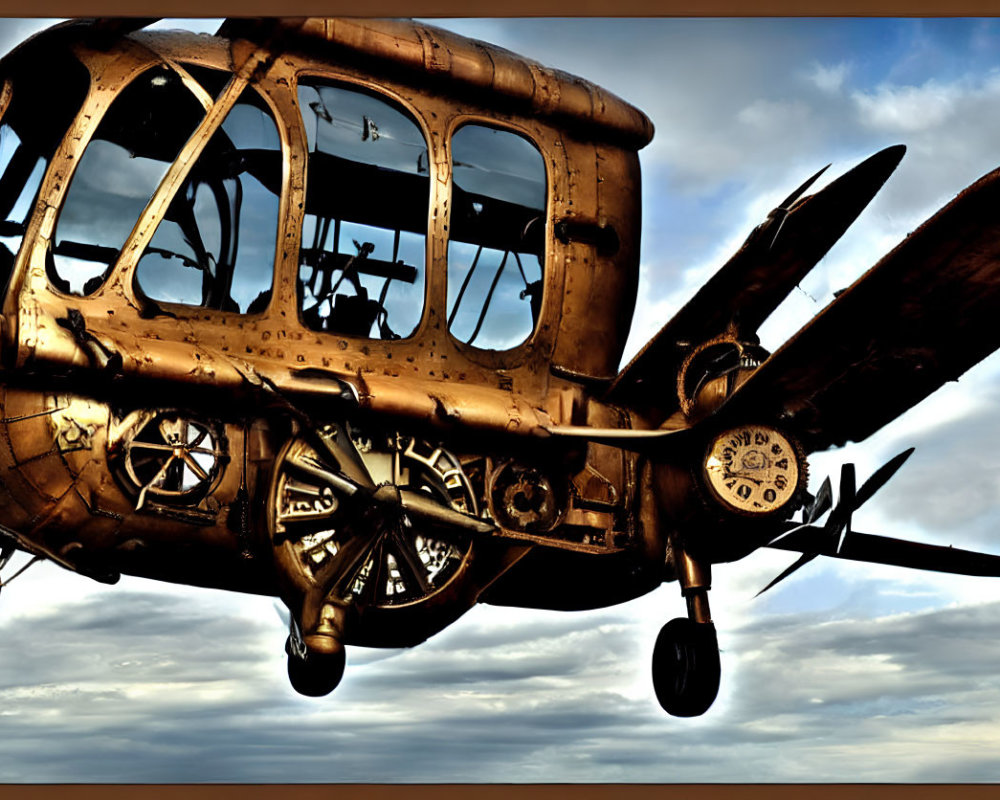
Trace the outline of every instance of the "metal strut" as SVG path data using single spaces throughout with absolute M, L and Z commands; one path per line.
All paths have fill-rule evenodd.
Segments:
M 708 598 L 708 592 L 711 588 L 711 563 L 704 563 L 693 558 L 684 550 L 680 550 L 678 577 L 681 586 L 682 594 L 686 601 L 688 616 L 693 622 L 702 623 L 712 623 Z
M 44 560 L 44 557 L 36 555 L 10 577 L 0 582 L 0 591 L 37 562 Z M 0 569 L 6 566 L 14 552 L 14 548 L 8 549 L 5 548 L 0 554 Z

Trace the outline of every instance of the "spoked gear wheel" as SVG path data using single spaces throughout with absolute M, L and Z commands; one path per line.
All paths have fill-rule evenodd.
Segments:
M 211 490 L 228 458 L 227 443 L 221 429 L 211 423 L 190 419 L 180 412 L 172 410 L 138 411 L 124 422 L 124 433 L 117 448 L 121 453 L 117 459 L 119 475 L 136 496 L 136 506 L 139 510 L 149 501 L 186 505 L 196 504 Z
M 447 524 L 448 514 L 459 520 L 475 520 L 478 511 L 475 495 L 458 459 L 441 448 L 395 434 L 372 439 L 350 434 L 341 425 L 326 425 L 309 437 L 299 436 L 287 443 L 277 457 L 269 504 L 270 531 L 279 567 L 304 596 L 323 594 L 323 602 L 352 609 L 350 640 L 405 644 L 412 633 L 400 627 L 407 609 L 447 608 L 472 556 L 472 534 L 460 527 Z

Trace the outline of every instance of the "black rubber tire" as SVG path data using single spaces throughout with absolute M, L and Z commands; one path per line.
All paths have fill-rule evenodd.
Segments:
M 329 655 L 310 653 L 303 658 L 292 653 L 290 647 L 286 644 L 288 677 L 292 687 L 300 694 L 311 697 L 320 697 L 330 694 L 339 684 L 343 676 L 346 663 L 346 655 L 343 649 L 336 653 Z
M 697 623 L 685 618 L 676 618 L 664 625 L 657 638 L 653 651 L 652 672 L 654 690 L 661 707 L 673 716 L 690 717 L 702 715 L 712 705 L 718 693 L 721 674 L 721 668 L 716 630 L 713 623 Z

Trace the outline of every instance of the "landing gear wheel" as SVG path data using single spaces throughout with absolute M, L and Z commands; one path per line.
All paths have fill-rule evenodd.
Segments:
M 313 652 L 300 655 L 290 637 L 286 642 L 286 651 L 288 655 L 287 670 L 290 683 L 297 693 L 311 697 L 320 697 L 331 693 L 339 684 L 343 676 L 346 660 L 345 650 L 342 646 L 335 652 L 329 654 Z
M 690 717 L 701 715 L 711 706 L 718 693 L 721 669 L 716 631 L 713 623 L 698 623 L 686 618 L 676 618 L 664 625 L 657 638 L 653 651 L 652 670 L 654 690 L 662 708 L 673 716 Z

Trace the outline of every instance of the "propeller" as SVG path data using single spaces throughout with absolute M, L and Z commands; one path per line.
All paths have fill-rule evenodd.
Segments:
M 273 607 L 278 616 L 286 627 L 290 627 L 292 622 L 291 614 L 287 606 L 275 599 L 273 602 Z
M 811 525 L 828 511 L 832 506 L 832 485 L 829 477 L 826 477 L 819 491 L 808 507 L 803 509 L 803 523 L 795 528 L 783 534 L 770 542 L 768 543 L 772 545 L 774 541 L 803 528 Z
M 825 539 L 837 539 L 836 554 L 841 552 L 845 539 L 851 531 L 853 513 L 872 497 L 898 470 L 915 450 L 911 447 L 891 459 L 874 472 L 860 488 L 856 488 L 856 471 L 853 462 L 842 465 L 841 471 L 838 502 L 832 509 L 826 523 L 819 531 L 819 536 Z M 784 538 L 813 525 L 832 506 L 832 491 L 830 479 L 826 478 L 815 499 L 803 511 L 803 522 L 769 541 L 766 546 L 772 546 Z M 815 551 L 804 552 L 796 561 L 776 577 L 755 596 L 759 596 L 821 554 L 818 546 Z

